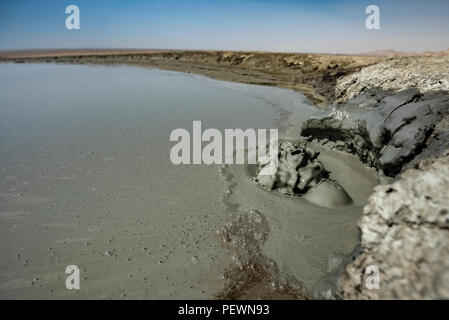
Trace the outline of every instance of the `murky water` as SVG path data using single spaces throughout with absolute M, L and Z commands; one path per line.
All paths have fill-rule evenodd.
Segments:
M 301 117 L 306 117 L 314 111 L 300 93 L 283 89 L 252 86 L 217 81 L 193 75 L 140 68 L 123 67 L 76 66 L 44 64 L 26 65 L 2 64 L 0 71 L 0 298 L 210 298 L 222 289 L 224 280 L 220 276 L 231 262 L 228 252 L 216 237 L 216 231 L 224 222 L 220 202 L 226 186 L 218 174 L 219 165 L 172 165 L 169 155 L 173 143 L 169 141 L 170 132 L 176 128 L 192 129 L 192 120 L 201 120 L 204 128 L 277 128 L 281 124 L 288 126 L 286 119 L 291 112 L 301 109 Z M 81 275 L 81 290 L 66 290 L 66 265 L 78 265 Z M 298 257 L 306 267 L 308 257 Z

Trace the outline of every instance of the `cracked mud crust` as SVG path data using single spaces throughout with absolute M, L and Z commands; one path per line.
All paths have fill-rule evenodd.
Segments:
M 349 299 L 449 299 L 449 199 L 448 195 L 449 185 L 449 150 L 440 157 L 423 160 L 414 168 L 407 171 L 393 184 L 377 186 L 365 209 L 359 225 L 362 235 L 362 248 L 364 252 L 353 262 L 348 265 L 340 282 L 340 289 L 344 298 Z M 380 290 L 370 290 L 364 285 L 368 275 L 364 271 L 370 265 L 377 265 L 380 270 Z

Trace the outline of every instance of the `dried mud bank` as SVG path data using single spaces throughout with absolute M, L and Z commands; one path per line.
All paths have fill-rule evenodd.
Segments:
M 215 79 L 253 84 L 283 87 L 301 91 L 315 103 L 319 105 L 325 105 L 334 100 L 334 89 L 339 78 L 359 71 L 364 67 L 383 61 L 386 58 L 317 54 L 298 54 L 259 52 L 204 51 L 118 50 L 62 50 L 60 51 L 8 52 L 0 53 L 0 62 L 39 62 L 89 64 L 121 64 L 151 67 L 176 71 L 198 73 Z
M 361 241 L 364 252 L 348 265 L 340 282 L 340 290 L 344 299 L 449 299 L 449 198 L 447 190 L 449 189 L 449 150 L 440 157 L 421 161 L 416 168 L 406 171 L 394 184 L 378 186 L 364 209 L 359 225 L 362 235 Z M 369 290 L 365 285 L 368 275 L 364 272 L 369 265 L 378 265 L 380 272 L 380 284 L 378 290 Z
M 411 88 L 415 88 L 422 93 L 438 91 L 449 91 L 449 55 L 439 57 L 419 56 L 392 58 L 364 68 L 358 72 L 339 78 L 335 87 L 335 102 L 342 103 L 367 91 L 378 88 L 384 90 L 390 90 L 395 92 L 405 90 Z

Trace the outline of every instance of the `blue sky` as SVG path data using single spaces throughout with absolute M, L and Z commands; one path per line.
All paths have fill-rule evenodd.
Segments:
M 439 50 L 449 48 L 449 0 L 408 0 L 331 1 L 323 0 L 308 1 L 282 0 L 275 1 L 263 0 L 214 0 L 208 1 L 176 0 L 0 0 L 0 50 L 60 48 L 148 48 L 193 49 L 256 50 L 304 52 L 354 53 L 385 49 L 408 51 Z M 69 31 L 65 29 L 65 7 L 74 3 L 80 7 L 81 29 Z M 381 29 L 374 31 L 365 29 L 365 7 L 371 3 L 380 7 Z

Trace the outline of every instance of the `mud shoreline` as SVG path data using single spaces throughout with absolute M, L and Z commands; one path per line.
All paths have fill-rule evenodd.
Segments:
M 258 52 L 204 51 L 150 50 L 42 50 L 40 51 L 28 51 L 0 52 L 0 62 L 14 62 L 18 63 L 33 62 L 40 62 L 86 64 L 98 64 L 111 65 L 118 64 L 157 68 L 168 70 L 201 74 L 214 79 L 260 85 L 275 86 L 301 91 L 317 105 L 324 106 L 335 99 L 334 90 L 338 78 L 359 71 L 364 67 L 378 63 L 385 60 L 385 58 L 377 57 L 319 54 L 305 54 Z

